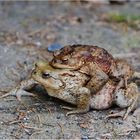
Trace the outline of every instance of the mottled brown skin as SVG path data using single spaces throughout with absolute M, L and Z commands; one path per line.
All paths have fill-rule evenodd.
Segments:
M 63 48 L 55 52 L 54 53 L 54 58 L 51 63 L 52 65 L 53 66 L 59 68 L 67 68 L 76 70 L 79 69 L 88 62 L 93 62 L 97 63 L 102 70 L 106 73 L 109 73 L 110 69 L 112 65 L 112 63 L 114 59 L 105 49 L 95 46 L 87 45 L 74 45 L 70 46 L 66 46 Z
M 96 46 L 86 45 L 74 45 L 70 46 L 66 46 L 63 48 L 55 52 L 54 53 L 54 57 L 52 61 L 50 63 L 53 67 L 58 68 L 63 68 L 68 69 L 77 70 L 86 74 L 90 76 L 91 78 L 89 82 L 89 87 L 91 87 L 94 92 L 93 91 L 94 94 L 102 88 L 102 87 L 109 79 L 110 78 L 116 81 L 118 81 L 118 87 L 117 85 L 116 90 L 119 88 L 124 86 L 127 87 L 127 81 L 134 73 L 134 72 L 131 66 L 124 60 L 118 59 L 114 59 L 112 55 L 108 53 L 105 49 Z
M 53 67 L 58 68 L 63 68 L 68 69 L 77 70 L 90 76 L 91 78 L 88 84 L 93 94 L 97 92 L 108 80 L 109 79 L 108 75 L 107 75 L 110 70 L 113 61 L 113 57 L 104 49 L 100 48 L 96 46 L 82 45 L 75 45 L 71 46 L 66 46 L 59 51 L 55 52 L 54 54 L 54 58 L 50 63 Z
M 36 62 L 36 67 L 33 72 L 32 74 L 32 78 L 36 81 L 44 86 L 47 91 L 49 95 L 60 99 L 75 105 L 77 105 L 77 108 L 73 109 L 71 108 L 67 108 L 72 110 L 67 113 L 67 115 L 72 114 L 79 113 L 83 113 L 89 111 L 89 108 L 97 109 L 100 110 L 109 108 L 114 103 L 118 105 L 119 107 L 123 108 L 127 108 L 127 110 L 124 116 L 122 117 L 125 119 L 131 111 L 135 109 L 137 107 L 138 103 L 138 97 L 139 97 L 137 85 L 133 83 L 128 84 L 128 87 L 125 89 L 122 88 L 115 91 L 117 84 L 118 83 L 111 80 L 109 80 L 102 88 L 102 89 L 95 94 L 91 94 L 92 91 L 87 87 L 87 83 L 90 77 L 85 74 L 78 71 L 72 71 L 64 69 L 53 69 L 48 63 L 39 61 L 41 62 Z
M 102 70 L 104 72 L 108 74 L 110 70 L 113 60 L 112 54 L 111 56 L 105 49 L 96 46 L 86 45 L 73 45 L 71 46 L 66 46 L 63 48 L 55 52 L 54 53 L 54 57 L 52 61 L 51 60 L 51 65 L 54 67 L 61 68 L 65 68 L 69 69 L 78 70 L 82 67 L 89 62 L 94 62 L 98 64 L 98 65 Z M 85 73 L 90 74 L 90 73 L 85 70 Z
M 129 64 L 128 63 L 126 60 L 120 59 L 116 59 L 114 60 L 115 62 L 115 66 L 111 68 L 111 69 L 109 73 L 110 78 L 114 80 L 119 82 L 116 88 L 116 90 L 120 88 L 121 87 L 123 87 L 127 88 L 127 81 L 135 75 L 135 73 L 131 65 Z

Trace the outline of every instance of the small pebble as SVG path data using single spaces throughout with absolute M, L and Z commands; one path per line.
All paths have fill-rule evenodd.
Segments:
M 60 116 L 57 116 L 57 119 L 60 119 Z
M 57 43 L 53 43 L 55 44 L 51 44 L 48 48 L 48 51 L 53 52 L 57 50 L 59 50 L 64 47 Z
M 42 43 L 38 41 L 34 43 L 39 47 L 42 46 Z
M 26 117 L 22 119 L 25 121 L 28 119 Z
M 23 45 L 23 40 L 17 40 L 16 44 L 17 43 L 19 45 Z

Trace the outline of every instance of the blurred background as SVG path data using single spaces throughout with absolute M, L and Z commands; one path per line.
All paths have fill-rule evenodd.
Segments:
M 31 1 L 0 1 L 0 70 L 1 68 L 0 77 L 0 86 L 1 90 L 9 90 L 22 80 L 27 78 L 31 71 L 33 64 L 36 60 L 41 59 L 48 61 L 52 59 L 52 53 L 49 52 L 69 44 L 80 44 L 97 45 L 107 50 L 115 57 L 119 57 L 124 58 L 133 65 L 134 69 L 140 70 L 140 2 L 133 0 L 80 0 L 58 1 L 60 0 L 52 1 Z M 124 134 L 122 137 L 116 132 L 126 130 L 126 124 L 123 124 L 121 130 L 117 122 L 108 122 L 108 124 L 105 128 L 105 123 L 102 118 L 100 122 L 98 118 L 105 114 L 99 114 L 95 111 L 95 118 L 96 125 L 93 126 L 93 122 L 89 122 L 89 128 L 86 126 L 79 126 L 78 123 L 80 120 L 76 118 L 70 118 L 68 122 L 75 122 L 75 124 L 69 125 L 63 113 L 60 113 L 60 110 L 55 109 L 58 117 L 54 117 L 52 118 L 43 113 L 44 106 L 39 104 L 35 106 L 35 101 L 30 99 L 25 99 L 25 102 L 27 102 L 28 106 L 33 107 L 37 106 L 37 113 L 45 116 L 42 120 L 46 119 L 46 123 L 49 119 L 52 126 L 48 126 L 48 133 L 39 134 L 32 137 L 34 138 L 94 138 L 98 136 L 98 138 L 104 138 L 107 136 L 111 138 L 139 138 L 140 134 L 135 127 L 133 123 L 129 124 L 127 127 L 135 133 Z M 18 130 L 22 127 L 18 124 L 13 124 L 9 126 L 5 123 L 13 119 L 17 114 L 16 109 L 19 104 L 16 100 L 8 102 L 2 100 L 0 103 L 1 108 L 0 109 L 1 113 L 0 118 L 1 122 L 0 131 L 0 138 L 28 138 L 33 134 L 31 130 L 25 131 L 25 129 Z M 66 132 L 62 135 L 63 128 L 57 122 L 60 118 Z M 26 121 L 32 125 L 36 125 L 36 121 L 30 121 Z M 113 134 L 102 136 L 102 133 L 112 132 Z M 90 119 L 85 115 L 85 120 L 89 121 Z M 34 116 L 33 111 L 29 118 Z M 89 117 L 93 117 L 90 113 Z M 42 126 L 47 126 L 41 123 Z M 73 129 L 78 130 L 73 132 Z M 57 124 L 57 128 L 54 127 Z M 116 128 L 113 128 L 115 124 Z M 54 125 L 51 123 L 55 122 Z M 80 118 L 83 122 L 82 118 Z

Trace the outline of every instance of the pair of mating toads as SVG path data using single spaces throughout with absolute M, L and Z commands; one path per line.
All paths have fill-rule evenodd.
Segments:
M 89 111 L 90 108 L 100 110 L 109 108 L 112 104 L 116 104 L 121 108 L 128 108 L 123 116 L 124 120 L 132 110 L 133 111 L 138 105 L 140 97 L 137 85 L 130 80 L 134 77 L 140 78 L 140 73 L 134 71 L 132 68 L 125 60 L 115 59 L 104 49 L 96 46 L 84 45 L 73 45 L 71 46 L 67 46 L 57 51 L 53 52 L 54 57 L 51 62 L 47 62 L 41 61 L 36 62 L 35 67 L 32 71 L 31 78 L 27 80 L 21 82 L 16 88 L 12 90 L 8 93 L 1 97 L 4 97 L 10 94 L 16 95 L 20 99 L 20 95 L 35 95 L 26 91 L 26 90 L 30 88 L 36 84 L 41 84 L 47 91 L 50 96 L 55 97 L 77 106 L 76 108 L 64 107 L 71 110 L 67 114 L 83 113 Z M 116 116 L 116 114 L 113 114 L 109 117 Z

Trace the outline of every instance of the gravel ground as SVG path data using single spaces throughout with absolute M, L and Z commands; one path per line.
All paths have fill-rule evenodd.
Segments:
M 124 58 L 130 62 L 137 71 L 140 70 L 140 31 L 139 24 L 130 27 L 130 22 L 118 22 L 111 19 L 109 15 L 113 13 L 117 13 L 131 15 L 135 15 L 139 16 L 140 12 L 140 2 L 121 5 L 101 5 L 90 2 L 28 2 L 0 2 L 0 66 L 1 70 L 0 77 L 0 91 L 7 91 L 16 86 L 20 81 L 29 77 L 32 68 L 35 61 L 39 59 L 47 60 L 51 60 L 52 54 L 47 51 L 48 46 L 54 43 L 58 43 L 63 46 L 69 44 L 88 44 L 97 45 L 106 49 L 115 56 Z M 9 96 L 0 100 L 0 139 L 69 139 L 67 138 L 76 139 L 115 139 L 140 139 L 140 110 L 139 108 L 124 121 L 120 118 L 110 119 L 104 119 L 110 111 L 117 110 L 119 109 L 115 107 L 102 111 L 91 111 L 85 114 L 77 115 L 65 116 L 66 111 L 60 107 L 65 104 L 50 97 L 42 90 L 40 91 L 39 86 L 33 91 L 40 96 L 38 98 L 28 97 L 22 97 L 22 102 L 17 101 L 16 97 Z M 4 94 L 4 92 L 0 92 L 0 96 Z M 140 23 L 140 19 L 135 23 Z

